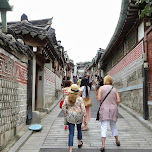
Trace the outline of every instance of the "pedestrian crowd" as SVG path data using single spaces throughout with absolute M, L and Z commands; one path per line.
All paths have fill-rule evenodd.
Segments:
M 118 131 L 116 125 L 117 120 L 118 116 L 118 105 L 120 102 L 120 98 L 117 89 L 112 86 L 113 85 L 113 81 L 112 77 L 108 75 L 103 78 L 96 75 L 93 81 L 92 76 L 86 76 L 77 78 L 77 76 L 74 76 L 72 82 L 69 78 L 68 80 L 63 79 L 62 85 L 63 87 L 62 91 L 64 97 L 62 102 L 60 102 L 60 109 L 61 107 L 64 113 L 64 120 L 65 130 L 69 129 L 69 136 L 68 140 L 69 152 L 72 152 L 74 134 L 75 126 L 76 124 L 77 130 L 78 148 L 81 148 L 83 145 L 82 136 L 82 132 L 84 131 L 88 131 L 89 129 L 89 124 L 88 126 L 91 116 L 91 111 L 92 101 L 90 97 L 90 91 L 93 84 L 95 87 L 95 91 L 97 99 L 100 103 L 99 109 L 97 113 L 98 118 L 95 120 L 99 120 L 101 123 L 101 146 L 100 150 L 101 152 L 105 152 L 105 144 L 108 125 L 109 123 L 110 125 L 111 130 L 113 137 L 114 135 L 115 141 L 117 146 L 120 146 L 120 142 L 118 138 Z

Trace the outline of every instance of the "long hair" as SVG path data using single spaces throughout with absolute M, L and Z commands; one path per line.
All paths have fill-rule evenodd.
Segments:
M 71 85 L 71 81 L 70 80 L 66 80 L 64 84 L 64 87 L 70 87 Z
M 81 87 L 84 86 L 86 87 L 86 98 L 88 95 L 88 86 L 89 86 L 88 82 L 86 78 L 83 78 L 81 82 Z
M 78 96 L 78 93 L 70 93 L 68 99 L 70 103 L 70 104 L 72 107 L 75 103 Z

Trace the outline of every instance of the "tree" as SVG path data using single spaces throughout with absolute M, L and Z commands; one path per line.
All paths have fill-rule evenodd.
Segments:
M 139 15 L 140 18 L 143 18 L 144 16 L 151 17 L 152 15 L 152 0 L 133 0 L 137 3 L 135 4 L 138 5 L 141 9 L 141 13 Z

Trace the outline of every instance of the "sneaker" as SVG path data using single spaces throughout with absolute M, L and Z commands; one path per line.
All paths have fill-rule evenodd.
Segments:
M 68 128 L 67 124 L 65 127 L 65 130 L 69 129 Z

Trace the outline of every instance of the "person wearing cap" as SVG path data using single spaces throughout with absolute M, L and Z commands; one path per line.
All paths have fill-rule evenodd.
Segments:
M 75 125 L 77 126 L 77 130 L 78 132 L 77 136 L 78 142 L 78 148 L 81 148 L 83 144 L 82 139 L 82 132 L 81 125 L 82 127 L 83 116 L 85 119 L 86 115 L 86 111 L 84 103 L 82 97 L 79 96 L 80 86 L 79 88 L 77 84 L 73 84 L 72 83 L 71 88 L 69 91 L 69 96 L 66 97 L 62 106 L 63 112 L 64 110 L 64 115 L 66 116 L 69 128 L 69 138 L 68 140 L 69 152 L 72 152 L 73 141 L 74 135 Z

